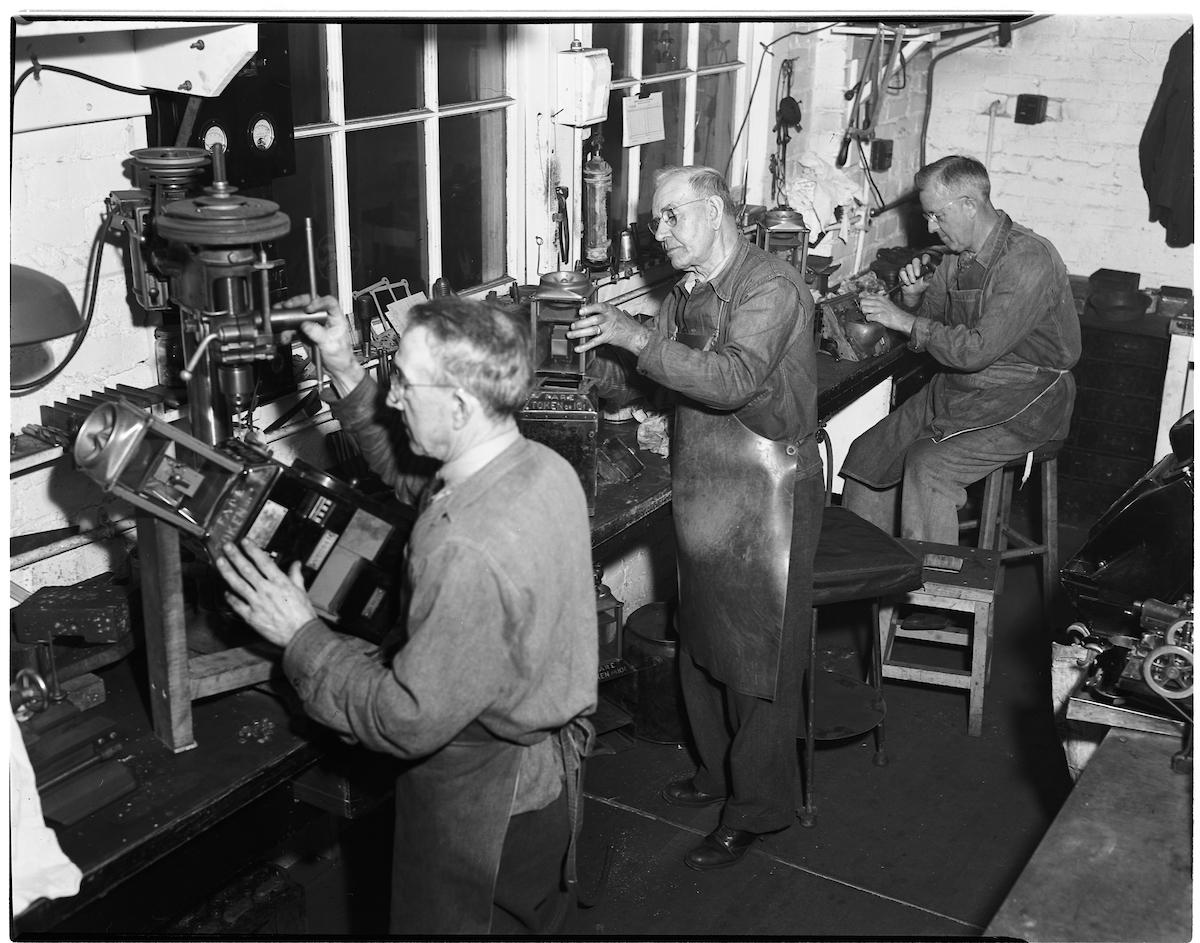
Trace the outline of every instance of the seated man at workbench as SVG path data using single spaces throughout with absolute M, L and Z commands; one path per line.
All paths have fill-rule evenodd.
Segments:
M 899 537 L 955 545 L 959 542 L 958 510 L 966 503 L 966 487 L 1010 461 L 1029 455 L 1043 444 L 1067 436 L 1076 388 L 1070 371 L 1081 354 L 1080 326 L 1065 265 L 1052 244 L 992 207 L 989 174 L 979 161 L 963 156 L 947 156 L 921 169 L 914 177 L 924 215 L 953 257 L 925 276 L 926 253 L 900 270 L 901 293 L 899 306 L 883 295 L 864 294 L 859 300 L 865 317 L 909 336 L 909 347 L 929 352 L 943 368 L 924 389 L 855 440 L 839 473 L 846 478 L 842 505 L 895 535 L 899 499 Z
M 298 562 L 286 575 L 265 552 L 248 542 L 240 549 L 228 544 L 218 568 L 232 590 L 226 596 L 235 612 L 268 640 L 284 647 L 283 668 L 313 718 L 369 748 L 412 761 L 397 778 L 391 933 L 425 935 L 548 932 L 559 928 L 572 897 L 582 764 L 592 735 L 588 716 L 597 702 L 598 640 L 588 517 L 582 488 L 572 467 L 552 450 L 523 438 L 514 420 L 533 383 L 526 321 L 486 304 L 452 297 L 416 306 L 400 341 L 387 400 L 353 354 L 346 322 L 334 298 L 304 304 L 308 312 L 328 311 L 327 325 L 301 328 L 320 348 L 340 399 L 330 403 L 337 419 L 357 438 L 374 469 L 390 484 L 400 483 L 394 455 L 388 451 L 387 419 L 399 411 L 413 452 L 442 463 L 412 532 L 405 563 L 406 619 L 379 648 L 333 631 L 318 618 L 305 591 Z

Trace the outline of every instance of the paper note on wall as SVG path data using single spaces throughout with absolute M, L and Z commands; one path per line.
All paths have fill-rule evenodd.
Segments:
M 665 136 L 663 116 L 662 92 L 654 92 L 645 98 L 627 97 L 623 98 L 623 145 L 627 147 L 664 140 Z

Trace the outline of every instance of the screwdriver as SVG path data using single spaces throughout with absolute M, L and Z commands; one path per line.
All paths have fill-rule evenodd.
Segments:
M 918 280 L 925 278 L 932 274 L 936 268 L 936 264 L 931 262 L 923 262 L 918 276 Z M 906 286 L 902 284 L 897 284 L 897 286 L 890 290 L 885 294 L 889 298 Z

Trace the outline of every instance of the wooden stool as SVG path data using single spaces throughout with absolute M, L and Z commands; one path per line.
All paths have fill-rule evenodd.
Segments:
M 969 735 L 979 737 L 982 731 L 984 691 L 990 670 L 994 593 L 1001 561 L 1000 552 L 917 541 L 901 540 L 923 563 L 921 587 L 885 601 L 880 607 L 879 631 L 883 678 L 965 689 L 969 692 Z M 929 665 L 891 660 L 893 645 L 897 638 L 970 648 L 970 670 L 933 667 Z M 898 610 L 902 606 L 930 610 L 969 613 L 972 625 L 920 628 L 906 628 Z
M 986 476 L 979 520 L 962 522 L 959 530 L 978 529 L 977 547 L 1001 552 L 1002 562 L 1034 556 L 1042 556 L 1042 600 L 1044 609 L 1048 614 L 1058 576 L 1059 559 L 1058 542 L 1058 496 L 1057 457 L 1063 445 L 1063 441 L 1053 441 L 1034 451 L 1033 463 L 1039 470 L 1041 501 L 1039 522 L 1041 535 L 1036 538 L 1019 532 L 1012 527 L 1010 520 L 1015 480 L 1023 473 L 1026 462 L 1024 458 L 1011 461 Z M 996 592 L 1001 593 L 1003 585 L 1003 568 L 997 576 Z

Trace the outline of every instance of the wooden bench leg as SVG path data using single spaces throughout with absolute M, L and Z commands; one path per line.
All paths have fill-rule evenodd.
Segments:
M 987 603 L 977 603 L 973 608 L 971 664 L 971 673 L 969 693 L 969 715 L 968 732 L 970 736 L 979 737 L 982 733 L 984 697 L 990 658 L 990 647 L 992 612 L 992 605 Z

